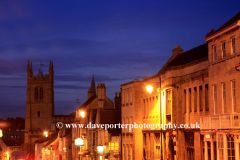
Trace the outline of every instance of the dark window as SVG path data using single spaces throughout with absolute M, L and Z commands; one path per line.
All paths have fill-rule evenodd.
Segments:
M 41 86 L 40 91 L 40 99 L 43 99 L 43 88 Z
M 202 106 L 203 108 L 202 103 L 202 86 L 199 86 L 199 107 L 201 112 L 203 110 Z
M 37 117 L 40 117 L 40 111 L 37 112 Z
M 187 151 L 187 159 L 190 160 L 194 160 L 194 153 L 195 155 L 194 147 L 194 132 L 186 132 L 185 135 L 185 143 Z
M 222 42 L 222 58 L 225 58 L 226 57 L 226 53 L 225 42 Z
M 191 88 L 189 88 L 189 99 L 188 97 L 189 105 L 188 103 L 189 107 L 189 112 L 193 111 L 192 110 L 191 103 Z
M 35 98 L 37 101 L 38 97 L 38 88 L 36 86 L 35 91 Z
M 197 112 L 197 87 L 194 87 L 194 112 Z
M 93 132 L 93 146 L 95 146 L 95 132 Z
M 208 85 L 207 83 L 205 86 L 205 110 L 208 111 L 209 110 L 209 106 L 208 102 L 209 96 L 208 98 L 209 94 L 209 90 Z
M 188 112 L 187 111 L 187 107 L 186 98 L 186 89 L 184 89 L 184 103 L 183 101 L 184 105 L 184 113 Z
M 171 114 L 171 90 L 167 90 L 166 95 L 166 114 Z

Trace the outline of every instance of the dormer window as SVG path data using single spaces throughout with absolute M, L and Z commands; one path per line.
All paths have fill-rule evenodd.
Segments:
M 213 49 L 213 61 L 216 61 L 217 59 L 217 49 L 215 44 L 212 49 Z
M 225 58 L 226 56 L 226 49 L 225 45 L 226 47 L 225 42 L 226 41 L 222 42 L 222 58 Z
M 235 38 L 234 36 L 231 40 L 231 44 L 232 54 L 235 54 Z

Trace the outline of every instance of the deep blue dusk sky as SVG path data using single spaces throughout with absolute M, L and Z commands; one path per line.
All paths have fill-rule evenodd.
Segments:
M 0 118 L 15 117 L 25 117 L 27 62 L 28 59 L 33 62 L 34 75 L 38 72 L 40 61 L 46 65 L 42 68 L 44 74 L 48 74 L 48 66 L 50 58 L 53 61 L 54 67 L 55 114 L 68 114 L 76 110 L 77 106 L 76 99 L 80 99 L 80 104 L 86 101 L 87 95 L 87 91 L 90 86 L 91 78 L 93 71 L 95 76 L 95 83 L 105 83 L 107 90 L 107 96 L 113 100 L 114 96 L 114 92 L 119 92 L 121 84 L 131 81 L 137 77 L 150 76 L 157 73 L 171 55 L 174 46 L 181 46 L 185 51 L 205 43 L 204 38 L 211 28 L 216 29 L 240 11 L 240 0 L 231 1 L 219 0 L 215 1 L 203 0 L 143 0 L 59 0 L 55 1 L 45 0 L 16 0 L 6 1 L 0 1 Z

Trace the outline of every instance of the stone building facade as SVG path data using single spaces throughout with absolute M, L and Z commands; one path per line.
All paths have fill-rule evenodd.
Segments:
M 240 100 L 238 97 L 240 94 L 239 88 L 240 84 L 239 77 L 240 79 L 240 72 L 236 70 L 235 66 L 240 63 L 240 12 L 237 14 L 215 31 L 213 29 L 207 34 L 205 39 L 208 44 L 208 50 L 209 87 L 209 111 L 207 115 L 201 117 L 201 133 L 204 137 L 205 160 L 215 159 L 220 160 L 227 159 L 232 160 L 236 159 L 240 159 L 239 151 L 240 135 L 239 129 L 240 127 L 240 119 L 239 115 L 240 111 L 239 103 L 240 105 Z
M 77 109 L 75 119 L 72 125 L 84 125 L 84 127 L 80 127 L 72 128 L 72 159 L 77 160 L 81 159 L 82 160 L 102 160 L 106 159 L 119 160 L 121 159 L 121 132 L 120 128 L 106 128 L 102 128 L 101 125 L 109 125 L 113 124 L 113 125 L 121 123 L 121 112 L 120 108 L 121 98 L 121 94 L 117 95 L 115 92 L 114 104 L 106 95 L 106 89 L 105 84 L 98 84 L 96 93 L 94 77 L 92 79 L 91 86 L 88 92 L 88 98 L 86 102 Z M 73 143 L 78 139 L 82 139 L 84 142 L 84 146 L 77 146 Z
M 142 95 L 141 82 L 137 80 L 121 85 L 122 99 L 121 114 L 122 119 L 121 120 L 123 125 L 128 124 L 134 124 L 134 122 L 138 124 L 142 124 L 142 114 L 141 97 Z M 138 128 L 129 127 L 126 127 L 122 128 L 122 159 L 127 159 L 131 160 L 136 159 L 142 159 L 142 154 L 143 150 L 142 145 L 143 145 L 142 138 L 143 140 L 142 130 Z
M 180 124 L 191 126 L 191 124 L 200 124 L 200 115 L 205 114 L 206 110 L 205 109 L 205 87 L 208 82 L 208 78 L 207 43 L 185 52 L 183 50 L 179 45 L 175 47 L 172 52 L 172 56 L 161 69 L 158 74 L 150 77 L 144 77 L 143 81 L 131 82 L 121 85 L 122 93 L 122 120 L 123 124 L 131 124 L 135 123 L 140 124 L 149 124 L 149 127 L 135 129 L 134 127 L 132 134 L 135 138 L 135 130 L 139 131 L 140 138 L 137 138 L 135 142 L 133 141 L 133 146 L 137 146 L 141 149 L 135 148 L 129 155 L 129 149 L 126 149 L 125 143 L 132 143 L 128 139 L 124 140 L 124 136 L 126 133 L 122 129 L 123 143 L 122 142 L 123 152 L 126 150 L 125 159 L 160 159 L 162 154 L 162 159 L 198 159 L 203 156 L 202 149 L 203 138 L 200 135 L 200 128 L 195 127 L 183 129 L 180 128 Z M 138 95 L 134 94 L 132 95 L 133 103 L 131 107 L 131 96 L 127 94 L 131 94 L 131 90 L 138 90 Z M 164 128 L 164 124 L 176 124 L 177 128 L 172 128 L 168 127 Z M 124 118 L 131 117 L 131 114 L 135 116 L 133 120 L 128 121 L 124 121 Z M 152 91 L 150 94 L 146 89 L 147 85 L 152 87 Z M 136 153 L 139 158 L 135 158 L 135 152 Z M 130 96 L 130 104 L 128 101 Z M 151 127 L 152 123 L 155 127 Z M 142 142 L 138 140 L 142 138 Z M 130 155 L 134 152 L 133 156 Z M 136 83 L 138 85 L 132 85 Z
M 122 123 L 125 124 L 153 124 L 158 125 L 171 124 L 176 124 L 177 128 L 169 128 L 164 129 L 158 128 L 152 129 L 146 128 L 127 130 L 122 129 L 123 160 L 145 159 L 149 160 L 156 159 L 202 160 L 219 159 L 217 160 L 230 159 L 239 159 L 239 111 L 237 96 L 239 92 L 238 89 L 240 85 L 238 81 L 240 73 L 234 68 L 240 61 L 240 52 L 238 47 L 240 43 L 240 12 L 215 31 L 213 29 L 207 34 L 206 39 L 207 43 L 184 52 L 180 46 L 177 46 L 173 49 L 171 57 L 156 75 L 150 77 L 146 77 L 141 81 L 134 81 L 121 85 L 122 93 Z M 150 85 L 153 91 L 149 94 L 145 88 Z M 131 91 L 138 91 L 139 94 L 132 94 Z M 139 139 L 135 138 L 142 133 Z M 139 131 L 135 136 L 135 130 Z M 129 118 L 134 117 L 133 119 L 128 120 Z
M 54 115 L 54 76 L 53 63 L 50 59 L 49 66 L 49 74 L 44 75 L 40 68 L 37 75 L 33 74 L 32 64 L 28 60 L 27 73 L 27 82 L 26 105 L 25 129 L 24 138 L 24 149 L 27 153 L 27 158 L 33 158 L 37 160 L 42 159 L 42 155 L 46 153 L 42 153 L 42 148 L 51 150 L 52 142 L 53 140 L 56 140 L 60 138 L 60 142 L 63 137 L 69 135 L 64 134 L 59 137 L 55 136 L 55 139 L 50 135 L 58 135 L 59 130 L 56 129 L 56 123 L 58 122 L 67 123 L 71 123 L 75 116 L 75 114 L 67 115 Z M 63 152 L 61 147 L 57 152 L 58 154 L 54 157 L 62 157 Z M 44 132 L 47 132 L 49 136 L 47 139 L 44 135 Z M 50 151 L 47 157 L 51 157 Z M 53 145 L 59 146 L 59 144 L 55 144 Z M 45 147 L 44 144 L 49 144 Z
M 53 67 L 53 63 L 50 59 L 49 68 L 49 74 L 45 74 L 44 76 L 42 72 L 39 68 L 39 72 L 36 76 L 33 74 L 32 63 L 30 64 L 28 60 L 27 75 L 27 81 L 26 108 L 25 129 L 25 134 L 24 143 L 25 145 L 29 145 L 29 147 L 34 148 L 34 143 L 35 141 L 40 139 L 43 135 L 43 131 L 50 131 L 51 126 L 52 122 L 52 118 L 54 114 L 54 99 L 53 82 L 54 84 L 53 78 L 54 74 Z

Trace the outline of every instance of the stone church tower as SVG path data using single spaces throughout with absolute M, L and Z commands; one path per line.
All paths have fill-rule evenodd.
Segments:
M 52 118 L 54 114 L 54 97 L 53 84 L 54 82 L 53 77 L 54 73 L 53 68 L 53 63 L 50 59 L 49 68 L 49 74 L 47 74 L 43 75 L 43 73 L 40 68 L 36 77 L 33 73 L 32 66 L 32 62 L 30 65 L 28 60 L 27 75 L 27 83 L 26 108 L 25 129 L 25 138 L 24 143 L 29 145 L 28 146 L 32 148 L 34 147 L 34 142 L 42 137 L 44 131 L 50 131 L 52 120 Z

